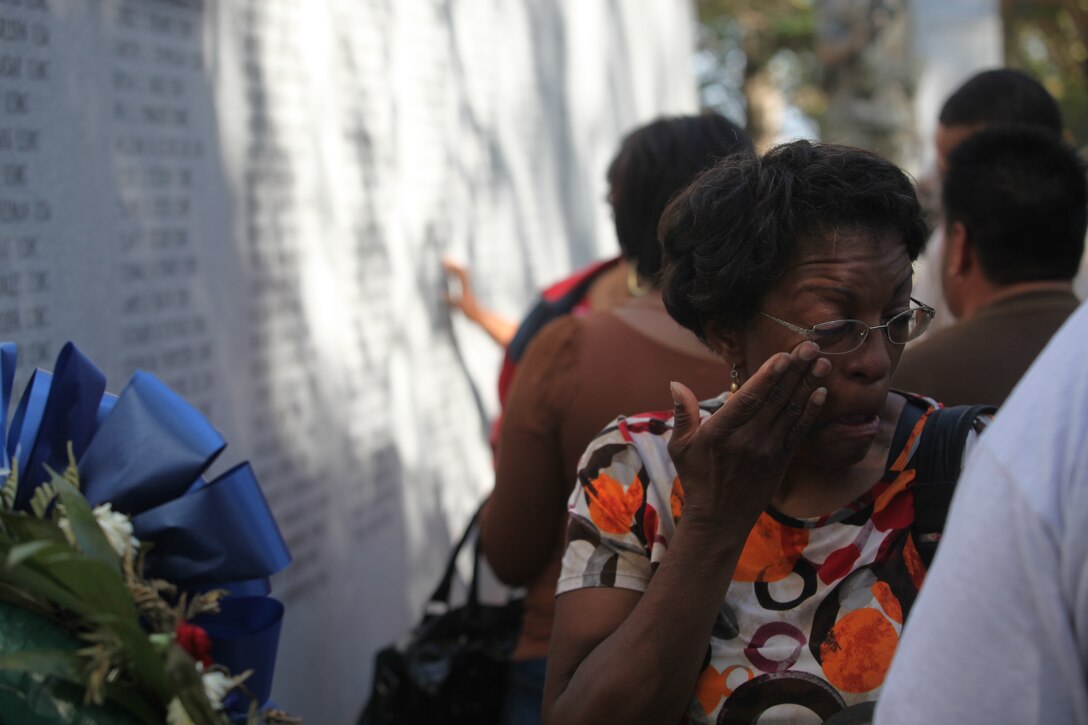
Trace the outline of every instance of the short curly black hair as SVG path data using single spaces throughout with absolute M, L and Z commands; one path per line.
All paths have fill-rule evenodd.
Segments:
M 607 177 L 612 187 L 615 229 L 623 257 L 636 264 L 639 275 L 650 281 L 656 281 L 661 265 L 661 255 L 656 233 L 658 220 L 667 203 L 700 172 L 733 153 L 752 151 L 752 142 L 740 127 L 717 113 L 706 111 L 698 115 L 660 118 L 631 132 L 624 138 L 619 151 L 609 167 Z
M 663 255 L 661 279 L 665 305 L 672 318 L 706 342 L 711 331 L 744 329 L 761 308 L 763 299 L 798 253 L 801 243 L 821 241 L 838 232 L 869 231 L 900 236 L 912 262 L 922 252 L 928 229 L 911 178 L 891 162 L 869 152 L 844 146 L 817 144 L 802 140 L 777 146 L 761 157 L 751 154 L 735 155 L 702 173 L 671 202 L 661 217 L 658 233 Z

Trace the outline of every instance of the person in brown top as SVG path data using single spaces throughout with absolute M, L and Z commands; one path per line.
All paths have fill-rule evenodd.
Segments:
M 948 156 L 955 147 L 975 133 L 987 127 L 1013 125 L 1029 125 L 1048 130 L 1056 136 L 1063 134 L 1062 112 L 1056 100 L 1039 80 L 1020 70 L 1009 68 L 993 68 L 976 73 L 956 89 L 942 104 L 934 139 L 938 177 L 921 181 L 920 185 L 928 188 L 927 196 L 934 195 L 939 206 L 940 180 L 947 172 Z M 928 335 L 955 322 L 943 300 L 941 269 L 944 245 L 942 222 L 930 237 L 923 254 L 915 264 L 914 293 L 916 298 L 927 300 L 937 312 Z M 1088 268 L 1075 281 L 1075 289 L 1088 289 Z
M 525 352 L 507 397 L 499 440 L 495 488 L 483 513 L 481 539 L 483 553 L 499 578 L 508 584 L 528 586 L 523 625 L 508 683 L 503 723 L 539 723 L 545 664 L 552 624 L 555 591 L 564 540 L 566 501 L 575 482 L 578 458 L 597 432 L 623 412 L 671 408 L 669 382 L 679 374 L 697 393 L 710 398 L 729 385 L 729 369 L 692 334 L 675 323 L 666 313 L 655 281 L 661 258 L 656 236 L 657 219 L 669 200 L 702 170 L 727 155 L 751 151 L 751 143 L 740 128 L 717 114 L 657 120 L 627 136 L 609 170 L 610 198 L 621 248 L 635 252 L 643 293 L 606 312 L 564 316 L 541 330 Z
M 973 135 L 951 151 L 942 197 L 946 221 L 942 274 L 945 298 L 959 323 L 938 331 L 905 353 L 893 380 L 894 388 L 923 392 L 948 405 L 983 402 L 1001 404 L 1054 333 L 1079 304 L 1071 286 L 1082 256 L 1088 217 L 1088 184 L 1083 163 L 1075 151 L 1046 130 L 1024 127 L 991 127 Z

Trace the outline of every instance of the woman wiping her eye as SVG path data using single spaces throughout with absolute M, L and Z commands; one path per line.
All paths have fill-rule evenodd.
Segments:
M 673 384 L 673 411 L 621 417 L 601 433 L 584 453 L 570 507 L 568 537 L 559 584 L 545 695 L 545 720 L 554 723 L 715 723 L 819 722 L 839 714 L 861 723 L 877 697 L 926 567 L 911 537 L 915 475 L 913 453 L 934 402 L 890 390 L 889 383 L 905 343 L 925 332 L 934 311 L 911 297 L 912 266 L 927 233 L 913 186 L 907 176 L 888 161 L 860 150 L 798 141 L 759 156 L 734 156 L 701 175 L 664 211 L 659 228 L 664 260 L 661 280 L 666 308 L 675 320 L 698 335 L 731 369 L 732 390 L 701 405 L 681 380 Z

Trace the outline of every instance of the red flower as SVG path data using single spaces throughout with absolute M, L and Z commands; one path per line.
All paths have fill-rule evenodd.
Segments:
M 179 620 L 175 634 L 177 643 L 196 661 L 200 662 L 206 667 L 212 666 L 213 661 L 211 655 L 211 641 L 206 631 L 201 627 L 190 624 L 184 620 Z

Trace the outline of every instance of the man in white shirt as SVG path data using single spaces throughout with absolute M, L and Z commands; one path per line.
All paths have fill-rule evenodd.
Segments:
M 1088 478 L 1088 345 L 1088 306 L 1082 305 L 1048 344 L 975 447 L 957 489 L 940 549 L 910 616 L 876 711 L 876 725 L 911 723 L 1088 723 L 1088 684 L 1085 677 L 1088 654 Z

